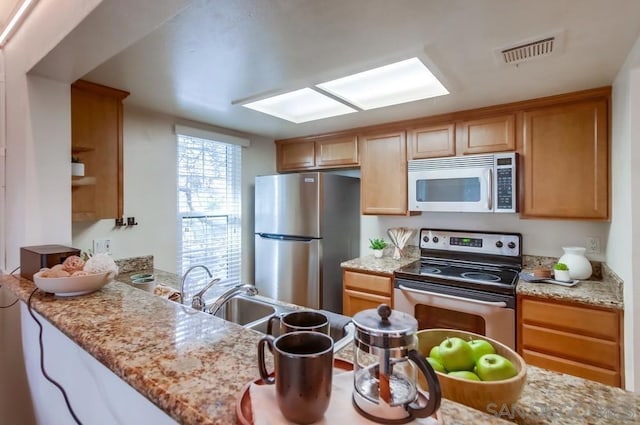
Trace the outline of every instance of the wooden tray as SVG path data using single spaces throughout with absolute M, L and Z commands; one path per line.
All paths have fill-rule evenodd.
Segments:
M 251 384 L 264 385 L 261 378 L 259 378 L 246 384 L 242 389 L 236 401 L 236 408 L 237 424 L 246 425 L 253 425 L 253 414 L 251 405 L 250 390 Z M 349 371 L 353 370 L 353 364 L 347 361 L 335 358 L 334 361 L 334 369 Z M 438 425 L 443 425 L 444 423 L 440 410 L 438 410 L 434 416 Z
M 563 281 L 559 281 L 554 279 L 548 278 L 537 278 L 531 273 L 524 272 L 520 272 L 519 277 L 527 282 L 534 283 L 545 283 L 558 285 L 568 287 L 573 287 L 577 285 L 580 281 L 579 280 Z
M 264 385 L 262 379 L 259 378 L 246 384 L 242 389 L 236 403 L 236 407 L 237 423 L 244 425 L 253 425 L 253 414 L 251 405 L 250 390 L 251 384 Z M 349 371 L 353 370 L 353 364 L 349 362 L 340 359 L 334 358 L 334 369 Z

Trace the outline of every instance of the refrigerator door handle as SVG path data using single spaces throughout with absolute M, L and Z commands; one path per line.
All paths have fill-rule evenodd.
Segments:
M 314 240 L 315 238 L 299 236 L 290 236 L 274 234 L 264 233 L 258 233 L 257 235 L 262 238 L 267 239 L 287 241 L 301 241 L 306 242 Z

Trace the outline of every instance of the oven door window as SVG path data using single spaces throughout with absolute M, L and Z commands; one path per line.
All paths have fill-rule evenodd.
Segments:
M 416 180 L 416 201 L 421 202 L 480 202 L 482 194 L 480 178 L 474 177 L 462 177 L 460 178 L 424 179 Z
M 485 322 L 483 317 L 463 312 L 450 310 L 438 307 L 420 304 L 416 304 L 414 308 L 414 315 L 418 322 L 418 329 L 444 328 L 449 329 L 456 329 L 471 332 L 482 335 L 486 335 Z

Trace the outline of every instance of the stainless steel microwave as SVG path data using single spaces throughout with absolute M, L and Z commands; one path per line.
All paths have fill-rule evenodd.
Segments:
M 516 189 L 516 167 L 517 157 L 515 152 L 413 160 L 408 161 L 408 195 L 410 211 L 467 212 L 496 212 L 515 213 L 517 208 Z

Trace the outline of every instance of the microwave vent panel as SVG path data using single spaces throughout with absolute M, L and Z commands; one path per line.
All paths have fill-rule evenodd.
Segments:
M 494 155 L 478 155 L 474 156 L 468 156 L 427 159 L 412 160 L 408 161 L 408 171 L 427 171 L 460 168 L 480 168 L 493 167 L 494 163 Z
M 495 49 L 493 50 L 499 62 L 504 65 L 517 65 L 524 62 L 539 58 L 547 57 L 558 53 L 562 48 L 562 31 L 555 34 L 519 43 L 506 47 Z

